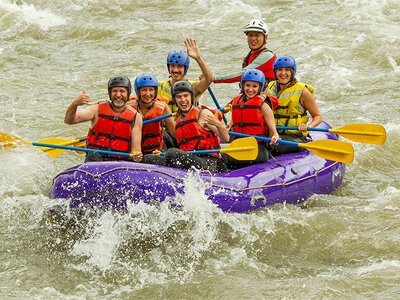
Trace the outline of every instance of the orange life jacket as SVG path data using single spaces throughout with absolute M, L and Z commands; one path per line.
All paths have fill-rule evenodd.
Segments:
M 98 119 L 96 123 L 88 132 L 87 141 L 87 148 L 97 149 L 102 150 L 123 152 L 130 153 L 131 149 L 131 132 L 136 120 L 136 113 L 131 107 L 126 107 L 122 113 L 118 115 L 114 112 L 109 101 L 104 102 L 100 102 L 98 108 Z
M 149 154 L 156 150 L 160 150 L 163 145 L 163 133 L 162 124 L 164 120 L 143 124 L 142 131 L 142 137 L 141 146 L 143 154 Z M 162 96 L 161 97 L 157 97 L 153 104 L 153 105 L 143 118 L 143 122 L 144 121 L 156 118 L 162 116 L 165 108 L 168 102 L 168 99 Z M 133 98 L 129 103 L 136 111 L 138 106 L 137 100 Z
M 264 118 L 261 112 L 261 107 L 266 98 L 266 95 L 261 94 L 250 99 L 244 102 L 244 94 L 241 93 L 234 98 L 231 102 L 232 106 L 232 130 L 235 132 L 247 134 L 251 135 L 266 136 L 268 135 L 268 129 Z
M 198 121 L 200 113 L 202 109 L 208 109 L 215 114 L 215 110 L 210 109 L 204 105 L 200 107 L 193 107 L 183 119 L 181 115 L 178 117 L 175 123 L 176 135 L 179 148 L 185 151 L 200 150 L 211 150 L 220 149 L 220 140 L 212 131 L 208 131 L 204 129 L 199 125 Z M 219 153 L 212 153 L 211 155 L 218 157 L 220 157 Z M 222 120 L 222 114 L 219 114 L 219 119 Z

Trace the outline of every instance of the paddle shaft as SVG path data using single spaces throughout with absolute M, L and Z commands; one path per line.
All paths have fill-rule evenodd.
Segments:
M 243 138 L 236 139 L 225 148 L 222 149 L 204 150 L 187 151 L 187 153 L 198 155 L 197 154 L 225 153 L 227 154 L 235 159 L 240 160 L 253 160 L 257 158 L 258 154 L 258 145 L 256 139 L 253 137 L 247 137 Z M 160 153 L 160 155 L 165 155 L 165 153 Z
M 307 131 L 327 132 L 337 133 L 340 134 L 340 133 L 345 134 L 364 135 L 379 136 L 383 135 L 381 134 L 383 133 L 375 132 L 355 131 L 349 130 L 331 129 L 321 128 L 317 128 L 309 127 L 308 126 Z M 276 126 L 276 129 L 279 130 L 298 130 L 298 127 L 280 126 Z
M 32 142 L 32 145 L 42 147 L 48 147 L 52 148 L 78 151 L 91 152 L 96 152 L 104 154 L 113 155 L 123 156 L 128 157 L 132 156 L 131 153 L 119 152 L 113 151 L 99 150 L 99 149 L 81 148 L 68 146 L 56 145 L 46 144 L 42 143 Z M 197 154 L 201 154 L 220 153 L 222 149 L 217 149 L 215 150 L 211 150 L 191 151 L 186 152 L 188 153 Z M 160 155 L 165 155 L 165 153 L 161 153 Z M 247 150 L 246 148 L 244 151 Z
M 129 157 L 134 156 L 130 153 L 121 152 L 111 151 L 101 150 L 97 149 L 83 148 L 74 147 L 70 146 L 66 146 L 49 144 L 33 142 L 32 143 L 33 146 L 43 147 L 47 147 L 59 149 L 72 150 L 76 151 L 91 152 L 97 152 L 103 154 L 113 155 L 120 156 Z
M 318 140 L 307 143 L 299 143 L 283 140 L 277 140 L 277 144 L 278 143 L 304 148 L 323 158 L 336 161 L 348 163 L 352 162 L 354 158 L 354 150 L 351 144 L 346 142 L 330 140 Z M 230 135 L 241 137 L 253 137 L 258 140 L 267 141 L 271 141 L 271 138 L 262 137 L 239 133 L 229 132 Z
M 218 149 L 214 150 L 206 150 L 192 151 L 188 151 L 185 153 L 196 154 L 205 154 L 220 153 L 221 151 L 221 149 Z M 160 156 L 165 156 L 166 152 L 162 152 L 161 154 L 160 152 Z
M 297 147 L 302 147 L 308 149 L 308 148 L 315 149 L 326 150 L 326 148 L 313 145 L 312 146 L 312 142 L 310 143 L 300 143 L 283 140 L 277 140 L 277 143 L 289 145 Z M 255 136 L 246 134 L 231 132 L 227 132 L 231 135 L 241 137 L 254 137 L 258 140 L 265 141 L 269 141 L 270 143 L 271 139 L 270 138 Z M 329 149 L 330 152 L 343 153 L 347 153 L 339 149 Z
M 150 119 L 143 121 L 143 125 L 149 123 L 154 122 L 168 118 L 173 116 L 172 112 L 171 114 L 169 114 L 158 117 L 151 119 Z
M 294 130 L 298 131 L 298 127 L 292 126 L 276 126 L 276 129 L 279 130 Z M 321 128 L 317 128 L 309 127 L 308 126 L 307 131 L 313 131 L 326 132 L 330 132 L 330 129 Z
M 76 144 L 81 142 L 86 141 L 87 137 L 82 137 L 84 138 L 80 138 L 78 139 L 72 140 L 57 144 L 58 145 L 63 146 L 67 146 L 72 144 Z M 43 149 L 43 151 L 47 152 L 52 150 L 53 148 L 53 147 L 51 148 Z M 39 141 L 37 142 L 32 142 L 32 146 L 33 144 L 34 143 L 40 143 Z
M 315 146 L 310 143 L 298 143 L 289 141 L 281 140 L 277 140 L 276 142 L 280 144 L 288 145 L 298 147 L 317 149 L 326 150 L 326 148 L 324 147 Z M 235 136 L 242 137 L 253 137 L 261 141 L 269 142 L 272 140 L 269 138 L 241 133 L 228 131 L 228 133 Z M 346 153 L 345 152 L 339 149 L 329 149 L 330 152 L 342 153 Z
M 149 123 L 154 122 L 168 118 L 173 116 L 172 112 L 171 114 L 164 115 L 162 116 L 147 120 L 143 121 L 143 124 L 145 124 Z M 87 139 L 87 137 L 86 137 L 79 139 L 78 143 L 79 142 L 86 141 Z M 71 144 L 73 144 L 72 141 Z M 79 149 L 81 149 L 80 147 Z
M 232 153 L 239 152 L 247 152 L 255 157 L 257 156 L 258 150 L 256 140 L 252 138 L 254 140 L 249 140 L 239 139 L 231 143 L 227 148 L 223 149 L 207 150 L 194 151 L 190 151 L 187 153 L 198 154 L 224 153 L 234 152 Z M 85 148 L 81 148 L 69 146 L 55 145 L 43 143 L 32 142 L 32 145 L 40 147 L 47 147 L 59 149 L 68 150 L 88 152 L 95 152 L 103 154 L 118 156 L 129 157 L 134 156 L 130 153 L 120 152 L 95 149 Z M 241 154 L 237 159 L 243 159 Z M 165 153 L 160 153 L 160 155 L 165 155 Z M 242 147 L 242 144 L 247 145 Z M 228 154 L 231 155 L 237 155 L 235 154 Z
M 216 106 L 218 110 L 223 111 L 225 110 L 223 108 L 222 110 L 211 88 L 209 87 L 208 86 L 208 91 Z M 223 114 L 223 119 L 226 125 L 228 123 L 227 120 Z
M 227 149 L 230 151 L 224 151 L 225 149 L 206 150 L 188 151 L 185 153 L 196 154 L 204 154 L 221 153 L 239 151 L 247 151 L 255 149 L 254 147 L 241 147 L 239 148 L 233 148 Z M 162 156 L 163 156 L 167 153 L 165 152 L 159 154 Z
M 233 132 L 229 131 L 228 133 L 231 135 L 241 137 L 254 137 L 258 140 L 270 142 L 271 140 L 271 138 L 255 136 L 247 134 Z M 299 143 L 283 140 L 277 140 L 277 143 L 279 143 L 294 146 L 298 147 L 299 145 Z
M 64 141 L 59 144 L 53 144 L 37 142 L 32 142 L 26 141 L 21 139 L 7 134 L 2 134 L 11 141 L 18 140 L 29 144 L 34 146 L 41 147 L 47 147 L 41 150 L 45 152 L 52 152 L 52 150 L 57 149 L 70 150 L 86 152 L 96 152 L 104 154 L 121 156 L 128 157 L 133 156 L 129 153 L 121 152 L 116 152 L 103 150 L 83 148 L 74 147 L 66 146 L 73 144 L 86 141 L 88 137 L 85 137 L 73 140 L 69 140 Z M 172 112 L 171 114 L 165 115 L 155 118 L 143 121 L 143 124 L 146 124 L 152 122 L 158 121 L 173 116 Z M 55 157 L 62 153 L 62 152 L 54 152 L 54 157 Z M 224 108 L 219 108 L 220 112 L 224 110 Z M 209 152 L 212 153 L 217 153 L 215 152 Z

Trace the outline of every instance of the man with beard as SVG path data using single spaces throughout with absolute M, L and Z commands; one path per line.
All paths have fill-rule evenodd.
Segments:
M 109 101 L 102 101 L 95 103 L 90 103 L 89 97 L 84 89 L 80 96 L 74 100 L 72 104 L 67 109 L 64 121 L 68 124 L 76 124 L 88 121 L 91 121 L 91 127 L 88 134 L 86 148 L 131 153 L 133 161 L 138 162 L 142 160 L 141 144 L 142 116 L 126 105 L 131 93 L 131 81 L 125 76 L 114 76 L 108 82 L 108 87 Z M 91 152 L 86 155 L 85 161 L 118 160 L 125 159 L 119 156 L 101 154 L 97 152 Z M 90 105 L 82 111 L 77 112 L 77 108 L 82 105 Z

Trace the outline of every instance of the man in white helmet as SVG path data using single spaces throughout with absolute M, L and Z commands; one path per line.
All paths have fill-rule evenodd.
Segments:
M 214 76 L 214 83 L 225 83 L 240 82 L 242 74 L 249 69 L 258 69 L 264 73 L 267 83 L 270 81 L 275 79 L 273 71 L 273 63 L 276 58 L 274 53 L 266 48 L 266 42 L 268 38 L 268 27 L 263 21 L 256 19 L 248 23 L 244 31 L 247 36 L 247 40 L 250 51 L 243 61 L 242 68 L 240 71 L 226 75 L 218 76 L 219 75 Z

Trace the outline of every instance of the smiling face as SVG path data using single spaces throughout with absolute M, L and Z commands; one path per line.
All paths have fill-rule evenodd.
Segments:
M 247 39 L 249 47 L 252 51 L 253 51 L 257 50 L 263 46 L 265 41 L 266 41 L 266 36 L 262 33 L 260 32 L 250 31 L 248 32 L 247 33 Z
M 184 75 L 185 67 L 184 65 L 172 64 L 170 64 L 169 67 L 170 74 L 173 80 L 178 81 L 183 80 Z
M 191 93 L 187 91 L 182 91 L 184 92 L 177 93 L 174 98 L 180 111 L 184 114 L 185 114 L 190 111 L 190 110 L 192 106 L 192 97 Z
M 290 83 L 292 79 L 292 72 L 293 72 L 292 68 L 283 67 L 281 68 L 276 68 L 275 72 L 277 79 L 279 83 L 284 85 Z
M 154 100 L 155 96 L 155 91 L 156 93 L 155 87 L 151 86 L 147 86 L 143 87 L 140 87 L 139 90 L 139 97 L 140 101 L 142 101 L 147 104 L 150 103 Z
M 113 87 L 110 92 L 110 99 L 113 105 L 118 108 L 123 107 L 128 100 L 128 89 L 124 87 Z
M 259 91 L 261 87 L 261 83 L 254 81 L 245 81 L 244 84 L 243 90 L 245 95 L 250 99 L 257 95 L 258 95 Z

